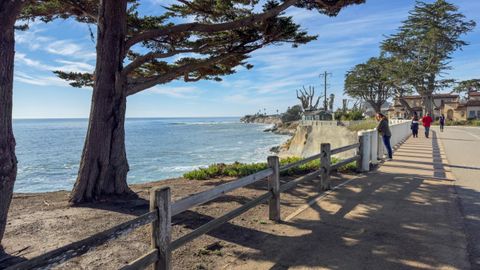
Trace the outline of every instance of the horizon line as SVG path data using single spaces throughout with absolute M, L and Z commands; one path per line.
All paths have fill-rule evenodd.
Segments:
M 240 118 L 244 116 L 167 116 L 169 117 L 161 116 L 146 116 L 144 117 L 127 117 L 124 119 L 165 119 L 186 118 Z M 89 119 L 89 117 L 42 117 L 38 118 L 32 117 L 14 117 L 13 120 L 62 120 Z

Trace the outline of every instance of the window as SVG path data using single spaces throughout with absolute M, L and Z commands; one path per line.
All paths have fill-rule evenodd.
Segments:
M 470 112 L 469 110 L 469 118 L 475 118 L 476 114 L 475 116 L 475 111 L 471 110 Z
M 480 110 L 478 110 L 477 113 L 477 118 L 480 118 Z

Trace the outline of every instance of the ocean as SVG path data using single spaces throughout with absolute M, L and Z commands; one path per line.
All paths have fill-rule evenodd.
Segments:
M 288 139 L 288 136 L 278 135 L 268 132 L 262 132 L 268 125 L 240 123 L 239 118 L 130 118 L 125 121 L 127 155 L 130 167 L 128 175 L 128 184 L 141 183 L 177 177 L 188 171 L 214 163 L 249 162 L 266 162 L 267 156 L 272 154 L 269 148 L 279 145 Z M 17 145 L 16 150 L 18 161 L 18 172 L 14 192 L 42 192 L 62 190 L 71 190 L 75 181 L 76 177 L 88 123 L 88 119 L 16 119 L 13 124 Z

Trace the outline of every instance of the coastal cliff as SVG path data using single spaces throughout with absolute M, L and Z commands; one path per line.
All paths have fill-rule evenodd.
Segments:
M 244 123 L 251 123 L 270 124 L 281 124 L 282 122 L 281 117 L 277 115 L 262 115 L 259 114 L 255 115 L 247 115 L 241 118 L 240 121 Z
M 322 126 L 316 125 L 298 125 L 292 138 L 283 145 L 279 147 L 278 155 L 281 157 L 308 157 L 319 153 L 321 144 L 324 143 L 330 143 L 332 148 L 336 148 L 358 142 L 357 133 L 349 130 L 346 127 L 333 125 Z M 337 155 L 339 158 L 352 156 L 354 149 Z

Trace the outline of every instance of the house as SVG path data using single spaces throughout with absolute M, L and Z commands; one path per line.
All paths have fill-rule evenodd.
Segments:
M 333 114 L 329 112 L 325 112 L 324 110 L 305 110 L 302 116 L 302 120 L 318 120 L 329 121 L 333 120 Z
M 480 119 L 480 92 L 478 92 L 472 91 L 468 93 L 468 99 L 466 103 L 466 115 L 468 119 Z
M 480 118 L 480 92 L 469 92 L 466 100 L 462 100 L 458 94 L 433 94 L 434 110 L 434 118 L 438 118 L 443 113 L 448 120 L 465 120 L 475 118 Z M 388 111 L 388 118 L 407 118 L 408 111 L 398 99 L 394 99 L 393 104 Z M 423 116 L 422 97 L 418 95 L 411 96 L 404 96 L 403 99 L 409 106 L 412 111 L 417 113 L 418 116 Z

